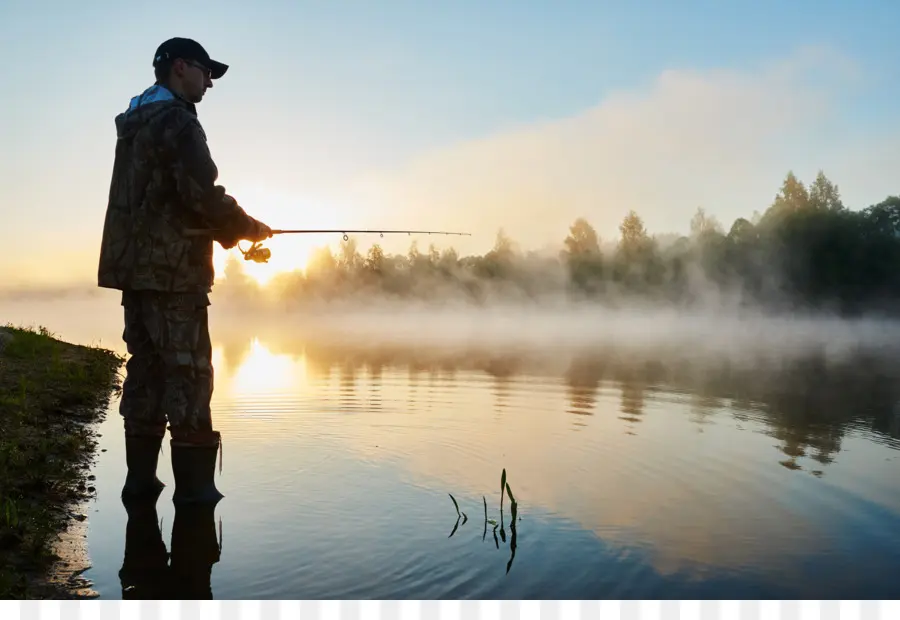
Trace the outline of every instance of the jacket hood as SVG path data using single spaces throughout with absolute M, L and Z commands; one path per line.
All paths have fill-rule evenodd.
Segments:
M 133 134 L 141 127 L 159 114 L 175 105 L 185 105 L 192 106 L 163 86 L 154 84 L 139 95 L 132 97 L 126 110 L 116 116 L 115 121 L 118 137 L 123 138 Z

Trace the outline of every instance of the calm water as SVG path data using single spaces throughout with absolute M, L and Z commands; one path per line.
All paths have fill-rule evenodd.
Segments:
M 217 482 L 225 497 L 213 514 L 188 522 L 173 540 L 172 480 L 166 443 L 159 474 L 168 485 L 152 513 L 132 522 L 129 556 L 153 584 L 153 545 L 195 558 L 188 571 L 199 592 L 208 584 L 214 598 L 889 598 L 896 595 L 896 569 L 900 562 L 900 388 L 897 361 L 857 356 L 834 362 L 813 354 L 741 363 L 719 356 L 591 346 L 569 349 L 495 347 L 458 349 L 408 342 L 391 346 L 360 339 L 317 338 L 267 326 L 237 328 L 214 323 L 216 382 L 214 420 L 224 439 L 224 469 Z M 125 473 L 121 423 L 114 402 L 102 429 L 101 452 L 95 469 L 98 497 L 89 508 L 91 568 L 86 575 L 103 598 L 121 598 L 127 515 L 117 496 Z M 78 309 L 7 307 L 0 319 L 44 323 L 68 339 L 120 348 L 121 321 L 113 300 L 111 314 L 78 315 Z M 500 479 L 503 468 L 519 508 L 514 529 L 505 499 L 502 529 L 485 524 L 485 515 L 500 522 Z M 458 520 L 451 493 L 469 520 Z

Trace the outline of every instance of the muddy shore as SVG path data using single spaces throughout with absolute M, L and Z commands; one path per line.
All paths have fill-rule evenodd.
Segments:
M 90 566 L 86 548 L 86 524 L 85 507 L 95 493 L 91 471 L 97 448 L 97 424 L 104 418 L 111 398 L 120 388 L 122 358 L 112 351 L 63 342 L 44 328 L 0 327 L 0 502 L 0 599 L 69 599 L 95 596 L 90 587 L 79 575 Z

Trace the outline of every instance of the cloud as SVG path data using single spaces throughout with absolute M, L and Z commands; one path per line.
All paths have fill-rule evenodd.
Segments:
M 805 49 L 786 59 L 750 70 L 666 70 L 645 88 L 611 94 L 596 106 L 571 117 L 528 126 L 457 145 L 419 157 L 401 169 L 384 170 L 366 177 L 353 187 L 354 200 L 393 222 L 473 230 L 478 251 L 491 244 L 500 226 L 527 247 L 561 241 L 574 217 L 586 216 L 606 239 L 618 234 L 617 226 L 629 209 L 636 209 L 652 232 L 685 231 L 696 207 L 705 206 L 729 227 L 733 220 L 769 206 L 788 168 L 809 179 L 828 157 L 829 139 L 820 130 L 834 119 L 840 95 L 862 75 L 848 59 L 825 49 Z

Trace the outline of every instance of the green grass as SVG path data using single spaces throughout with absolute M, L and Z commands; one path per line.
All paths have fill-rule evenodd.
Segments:
M 0 599 L 40 598 L 48 593 L 39 583 L 55 559 L 52 548 L 58 534 L 65 530 L 69 517 L 67 507 L 91 495 L 86 477 L 96 443 L 90 424 L 101 418 L 111 395 L 118 387 L 119 369 L 124 359 L 108 350 L 65 343 L 44 328 L 33 329 L 7 326 L 1 330 L 13 336 L 0 350 L 0 505 Z

